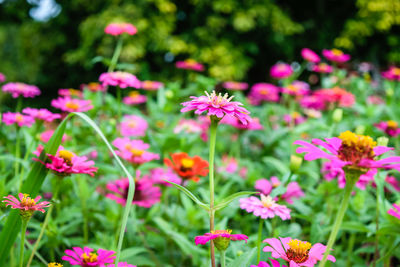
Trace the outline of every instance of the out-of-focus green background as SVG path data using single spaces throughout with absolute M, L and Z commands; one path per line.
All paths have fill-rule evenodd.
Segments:
M 268 80 L 268 68 L 278 60 L 289 61 L 299 59 L 301 48 L 308 47 L 320 53 L 322 49 L 336 47 L 350 53 L 358 61 L 370 61 L 382 67 L 400 62 L 400 0 L 310 0 L 306 1 L 290 0 L 135 0 L 128 1 L 108 0 L 0 0 L 0 71 L 6 75 L 8 81 L 20 81 L 36 85 L 50 94 L 60 88 L 78 87 L 81 83 L 94 81 L 107 69 L 101 61 L 112 56 L 116 38 L 104 34 L 104 28 L 108 23 L 122 21 L 134 24 L 138 29 L 137 36 L 125 36 L 124 47 L 120 60 L 124 69 L 136 74 L 141 79 L 150 79 L 164 81 L 178 79 L 181 73 L 174 68 L 174 61 L 190 57 L 206 64 L 207 74 L 220 80 L 242 80 L 250 82 Z

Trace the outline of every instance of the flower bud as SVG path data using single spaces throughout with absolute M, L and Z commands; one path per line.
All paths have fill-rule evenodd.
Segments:
M 382 137 L 377 138 L 377 145 L 380 146 L 387 146 L 389 141 L 390 140 L 386 137 L 382 136 Z
M 390 97 L 394 95 L 394 91 L 393 88 L 390 88 L 386 90 L 386 95 Z
M 290 160 L 290 165 L 289 167 L 291 172 L 295 173 L 299 169 L 301 165 L 303 160 L 302 158 L 295 155 L 291 155 Z
M 343 110 L 339 108 L 335 109 L 332 116 L 333 120 L 335 123 L 339 123 L 342 119 L 343 115 Z
M 230 243 L 230 238 L 223 237 L 219 237 L 215 239 L 213 240 L 215 241 L 213 241 L 216 248 L 220 251 L 225 251 L 228 247 Z
M 174 94 L 172 90 L 166 90 L 165 93 L 166 98 L 170 99 L 173 98 Z

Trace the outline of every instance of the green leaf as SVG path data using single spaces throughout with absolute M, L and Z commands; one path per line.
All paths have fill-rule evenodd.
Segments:
M 250 266 L 251 262 L 255 255 L 257 250 L 257 248 L 253 248 L 253 249 L 243 254 L 238 258 L 234 261 L 229 264 L 228 267 L 237 267 Z
M 340 229 L 348 231 L 365 232 L 370 232 L 370 230 L 369 228 L 364 225 L 366 224 L 356 221 L 349 221 L 347 222 L 343 222 Z
M 169 183 L 174 186 L 178 189 L 184 193 L 190 198 L 197 204 L 201 207 L 207 211 L 210 211 L 209 206 L 202 202 L 192 193 L 189 190 L 182 186 L 178 184 L 171 182 L 167 180 L 164 180 L 164 181 Z
M 271 165 L 283 175 L 284 175 L 290 172 L 289 168 L 281 161 L 275 158 L 271 157 L 263 157 L 263 160 L 266 164 Z
M 231 195 L 225 198 L 216 205 L 215 205 L 214 209 L 217 210 L 221 209 L 225 207 L 231 203 L 232 201 L 241 196 L 252 194 L 256 194 L 258 192 L 248 191 L 241 191 L 243 192 L 238 192 Z

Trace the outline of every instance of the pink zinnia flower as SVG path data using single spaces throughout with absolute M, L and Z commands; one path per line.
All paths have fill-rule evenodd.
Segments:
M 26 126 L 30 127 L 35 121 L 33 117 L 24 115 L 20 114 L 22 113 L 17 113 L 7 112 L 2 114 L 2 122 L 6 124 L 6 125 L 17 124 L 19 127 Z
M 223 87 L 229 90 L 246 90 L 248 87 L 248 83 L 241 82 L 229 81 L 223 83 Z
M 269 261 L 270 259 L 272 265 L 271 266 L 266 262 L 265 261 L 261 261 L 257 264 L 259 265 L 252 265 L 249 267 L 272 267 L 270 266 L 274 267 L 288 267 L 284 265 L 281 265 L 279 262 L 279 261 L 272 259 L 269 258 Z
M 39 138 L 41 142 L 47 143 L 50 139 L 54 133 L 54 130 L 48 130 L 46 131 L 41 133 Z M 65 142 L 65 139 L 66 141 L 68 137 L 65 133 L 62 138 L 62 141 L 60 142 Z
M 119 127 L 122 136 L 145 136 L 147 128 L 148 128 L 148 124 L 146 120 L 139 116 L 133 115 L 125 115 L 122 122 Z
M 141 83 L 137 78 L 136 76 L 132 74 L 127 72 L 118 71 L 116 72 L 112 72 L 102 73 L 99 78 L 99 81 L 102 82 L 102 86 L 104 87 L 109 86 L 117 86 L 124 89 L 124 88 L 131 87 L 139 89 L 141 87 Z
M 335 88 L 327 89 L 322 89 L 315 91 L 314 96 L 315 96 L 331 106 L 333 105 L 337 105 L 341 107 L 351 107 L 355 102 L 355 96 L 351 93 L 347 91 L 344 89 L 337 87 L 333 87 Z
M 32 159 L 43 164 L 47 168 L 53 171 L 53 173 L 59 176 L 68 176 L 72 174 L 88 174 L 93 177 L 98 168 L 93 167 L 94 163 L 93 161 L 87 161 L 87 156 L 78 156 L 74 153 L 70 151 L 65 150 L 61 145 L 55 155 L 46 154 L 49 160 L 45 162 L 42 161 L 37 158 Z M 40 144 L 34 154 L 39 157 L 44 148 Z
M 381 73 L 383 78 L 390 80 L 400 81 L 400 69 L 399 67 L 391 66 L 388 70 Z
M 274 65 L 273 65 L 270 70 L 270 76 L 273 78 L 278 79 L 282 79 L 290 77 L 292 75 L 293 71 L 290 65 L 285 63 L 278 63 Z
M 281 199 L 284 200 L 290 204 L 293 204 L 293 199 L 295 198 L 299 198 L 305 195 L 304 194 L 304 193 L 297 182 L 291 182 L 287 185 L 286 190 L 286 192 L 282 195 L 274 199 L 275 200 Z M 271 176 L 273 177 L 270 177 L 270 181 L 266 179 L 261 179 L 257 180 L 255 184 L 255 188 L 263 194 L 268 195 L 272 192 L 274 188 L 278 187 L 281 183 L 279 179 L 275 176 Z
M 176 66 L 177 68 L 191 70 L 200 72 L 204 71 L 204 65 L 192 59 L 187 59 L 184 61 L 180 61 L 176 62 Z
M 51 103 L 52 106 L 66 112 L 84 112 L 92 109 L 93 107 L 90 100 L 72 99 L 74 98 L 64 97 L 60 97 L 52 100 Z
M 377 105 L 381 105 L 385 104 L 385 102 L 380 96 L 374 95 L 372 95 L 367 97 L 367 103 L 370 104 Z
M 283 120 L 289 125 L 297 125 L 305 122 L 306 120 L 306 118 L 301 115 L 301 114 L 297 112 L 293 112 L 290 114 L 286 114 L 283 116 Z
M 15 83 L 11 82 L 6 84 L 2 87 L 3 92 L 6 92 L 11 94 L 13 98 L 16 98 L 22 95 L 23 97 L 28 98 L 32 98 L 41 94 L 41 92 L 38 87 L 35 86 L 17 82 Z
M 248 96 L 249 102 L 254 105 L 258 105 L 262 102 L 264 101 L 271 102 L 275 102 L 279 101 L 279 88 L 276 86 L 272 84 L 266 83 L 258 83 L 253 85 Z
M 181 184 L 182 180 L 174 171 L 173 169 L 168 167 L 169 168 L 163 169 L 165 168 L 155 168 L 151 170 L 150 169 L 150 174 L 146 176 L 143 176 L 143 178 L 147 178 L 151 180 L 156 184 L 161 184 L 167 186 L 172 186 L 171 184 L 166 181 L 169 181 L 177 184 Z
M 320 63 L 316 65 L 314 65 L 312 66 L 311 70 L 315 72 L 322 73 L 329 73 L 333 72 L 333 67 L 325 63 Z
M 388 120 L 390 121 L 383 121 L 373 125 L 384 132 L 388 135 L 392 137 L 395 137 L 399 135 L 400 133 L 400 128 L 398 127 L 398 123 L 392 120 Z
M 212 240 L 214 240 L 214 243 L 216 247 L 219 251 L 224 251 L 228 248 L 230 241 L 238 241 L 243 240 L 247 243 L 248 236 L 247 236 L 243 234 L 231 234 L 232 230 L 213 230 L 215 231 L 211 231 L 211 233 L 207 233 L 201 236 L 196 236 L 195 239 L 195 244 L 198 245 L 200 244 L 203 245 Z
M 133 25 L 129 23 L 112 23 L 107 25 L 104 31 L 107 35 L 108 34 L 115 36 L 120 35 L 124 33 L 126 33 L 130 35 L 135 35 L 137 32 L 137 28 Z
M 73 247 L 72 250 L 65 250 L 66 255 L 62 257 L 62 260 L 67 261 L 72 265 L 76 265 L 84 267 L 88 267 L 95 266 L 104 267 L 109 263 L 114 263 L 114 259 L 116 258 L 114 251 L 110 251 L 102 249 L 97 250 L 97 252 L 93 252 L 93 248 L 85 247 L 83 249 L 79 247 Z
M 320 97 L 313 95 L 309 95 L 311 96 L 306 96 L 301 99 L 300 102 L 301 107 L 309 109 L 318 110 L 322 110 L 326 107 L 324 99 L 321 99 Z
M 291 267 L 295 267 L 304 266 L 313 267 L 318 261 L 322 260 L 324 254 L 326 250 L 326 246 L 322 245 L 321 243 L 317 243 L 312 246 L 309 242 L 293 239 L 289 237 L 285 238 L 270 238 L 263 241 L 268 244 L 263 250 L 265 252 L 272 252 L 271 257 L 276 258 L 280 258 L 286 261 Z M 334 262 L 337 260 L 331 255 L 328 255 L 328 260 Z
M 226 156 L 228 155 L 223 155 L 222 158 L 222 162 L 221 166 L 217 168 L 218 172 L 223 173 L 233 174 L 234 173 L 238 170 L 238 163 L 236 159 L 237 158 Z
M 70 88 L 68 89 L 59 89 L 58 92 L 59 96 L 69 97 L 73 97 L 82 98 L 83 96 L 83 92 L 80 90 Z
M 122 158 L 135 165 L 140 165 L 147 162 L 154 160 L 158 160 L 160 158 L 158 154 L 153 153 L 146 151 L 150 146 L 149 144 L 145 143 L 141 140 L 131 140 L 126 137 L 124 138 L 118 138 L 113 141 L 113 145 L 119 149 L 116 151 L 117 155 L 121 156 Z
M 10 205 L 12 209 L 18 209 L 20 210 L 20 214 L 27 219 L 29 219 L 35 211 L 39 211 L 43 213 L 45 212 L 44 208 L 50 206 L 50 202 L 44 201 L 40 203 L 38 203 L 41 198 L 41 196 L 37 196 L 37 197 L 33 199 L 27 194 L 20 193 L 18 194 L 19 200 L 13 196 L 11 195 L 6 196 L 2 202 L 6 203 L 6 207 Z
M 6 76 L 2 73 L 0 73 L 0 83 L 4 82 L 5 80 L 6 82 Z
M 302 96 L 307 95 L 310 91 L 310 87 L 308 83 L 300 81 L 294 81 L 293 83 L 286 87 L 283 87 L 282 89 L 282 93 L 283 93 L 295 96 Z
M 227 115 L 221 120 L 221 124 L 227 124 L 232 126 L 238 129 L 243 130 L 261 130 L 264 128 L 263 127 L 260 123 L 259 119 L 257 118 L 250 118 L 245 126 L 240 120 L 235 117 L 234 117 Z
M 395 217 L 400 220 L 400 206 L 396 204 L 393 204 L 393 208 L 388 210 L 387 214 L 388 213 L 390 215 Z
M 159 89 L 165 85 L 161 82 L 155 81 L 150 81 L 146 80 L 141 82 L 141 89 L 147 90 L 150 91 L 154 91 Z
M 128 96 L 124 97 L 122 102 L 128 105 L 135 105 L 144 103 L 147 101 L 147 97 L 144 95 L 140 95 L 138 91 L 131 91 Z
M 307 61 L 314 63 L 318 63 L 320 62 L 320 58 L 317 53 L 316 53 L 312 50 L 308 48 L 303 48 L 301 51 L 301 56 Z
M 84 89 L 86 89 L 92 92 L 101 92 L 99 91 L 103 92 L 106 91 L 106 87 L 104 87 L 99 83 L 95 82 L 91 82 L 87 84 L 83 84 L 79 87 L 83 90 Z
M 335 49 L 329 50 L 324 49 L 322 52 L 323 56 L 329 60 L 335 62 L 342 63 L 350 60 L 351 56 L 348 54 L 343 53 L 341 50 L 337 49 L 333 48 Z
M 44 108 L 39 109 L 31 108 L 27 107 L 29 108 L 24 108 L 22 111 L 22 113 L 26 114 L 36 119 L 48 122 L 52 122 L 53 120 L 61 118 L 61 115 L 59 114 L 55 114 Z
M 135 190 L 134 197 L 132 203 L 133 205 L 137 205 L 142 207 L 149 208 L 160 201 L 161 191 L 159 187 L 154 186 L 154 182 L 152 180 L 145 178 L 135 179 Z M 128 195 L 129 185 L 129 178 L 123 178 L 118 180 L 110 182 L 106 185 L 107 190 L 111 192 L 106 194 L 106 197 L 115 201 L 120 205 L 125 206 Z
M 215 116 L 221 120 L 225 115 L 229 115 L 235 117 L 241 121 L 246 126 L 249 120 L 250 120 L 249 113 L 251 113 L 244 108 L 240 106 L 244 105 L 239 102 L 230 102 L 234 96 L 229 97 L 226 93 L 223 97 L 221 94 L 217 95 L 214 90 L 210 95 L 206 92 L 206 96 L 194 97 L 196 96 L 191 96 L 192 100 L 181 104 L 185 107 L 181 109 L 181 112 L 185 112 L 195 110 L 195 114 L 200 114 L 206 111 L 208 116 Z
M 266 196 L 261 193 L 261 199 L 254 196 L 248 198 L 244 198 L 240 199 L 240 208 L 245 209 L 247 212 L 252 213 L 256 216 L 260 217 L 263 219 L 272 218 L 278 215 L 282 220 L 286 220 L 291 218 L 290 214 L 291 210 L 286 207 L 287 206 L 277 204 L 270 196 Z
M 178 124 L 174 129 L 174 133 L 177 134 L 183 131 L 183 132 L 188 133 L 199 133 L 203 131 L 202 124 L 201 125 L 198 121 L 191 119 L 181 119 L 178 123 Z

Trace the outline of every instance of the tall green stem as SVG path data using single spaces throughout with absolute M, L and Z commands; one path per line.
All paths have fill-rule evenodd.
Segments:
M 23 219 L 22 220 L 21 231 L 20 252 L 19 263 L 19 267 L 23 267 L 24 253 L 24 249 L 25 237 L 28 221 L 29 220 Z
M 215 152 L 216 136 L 218 124 L 218 122 L 215 118 L 211 117 L 210 133 L 209 154 L 209 176 L 210 198 L 210 232 L 215 230 L 214 229 L 214 217 L 215 213 L 214 208 L 214 160 Z M 215 250 L 213 241 L 211 241 L 211 247 L 210 245 L 211 255 L 211 261 L 212 267 L 215 267 Z
M 261 249 L 262 233 L 264 220 L 260 217 L 259 224 L 258 234 L 257 245 L 257 265 L 260 261 L 261 253 Z
M 225 267 L 226 265 L 225 255 L 225 251 L 220 251 L 220 259 L 221 267 Z
M 88 243 L 88 221 L 87 203 L 87 191 L 87 183 L 85 177 L 81 176 L 83 177 L 78 177 L 79 196 L 81 201 L 81 209 L 83 220 L 83 235 L 84 243 Z
M 121 116 L 121 104 L 122 106 L 121 101 L 121 89 L 118 85 L 117 90 L 117 94 L 118 110 L 118 118 L 122 117 Z
M 351 175 L 346 174 L 346 183 L 344 195 L 338 213 L 328 240 L 328 242 L 324 256 L 322 260 L 319 265 L 319 267 L 324 267 L 326 263 L 328 255 L 330 254 L 332 248 L 341 225 L 346 211 L 348 206 L 352 191 L 355 184 L 359 177 L 359 176 L 356 178 Z
M 111 62 L 108 69 L 108 72 L 112 72 L 114 71 L 118 61 L 118 59 L 120 55 L 122 50 L 123 44 L 122 36 L 120 36 L 117 42 L 117 44 L 112 57 Z
M 13 176 L 17 179 L 19 171 L 19 162 L 21 154 L 20 149 L 20 128 L 17 124 L 16 127 L 16 139 L 15 156 L 15 167 L 14 165 L 15 172 L 15 176 Z M 22 179 L 20 178 L 19 184 L 19 188 L 21 188 L 22 184 Z

